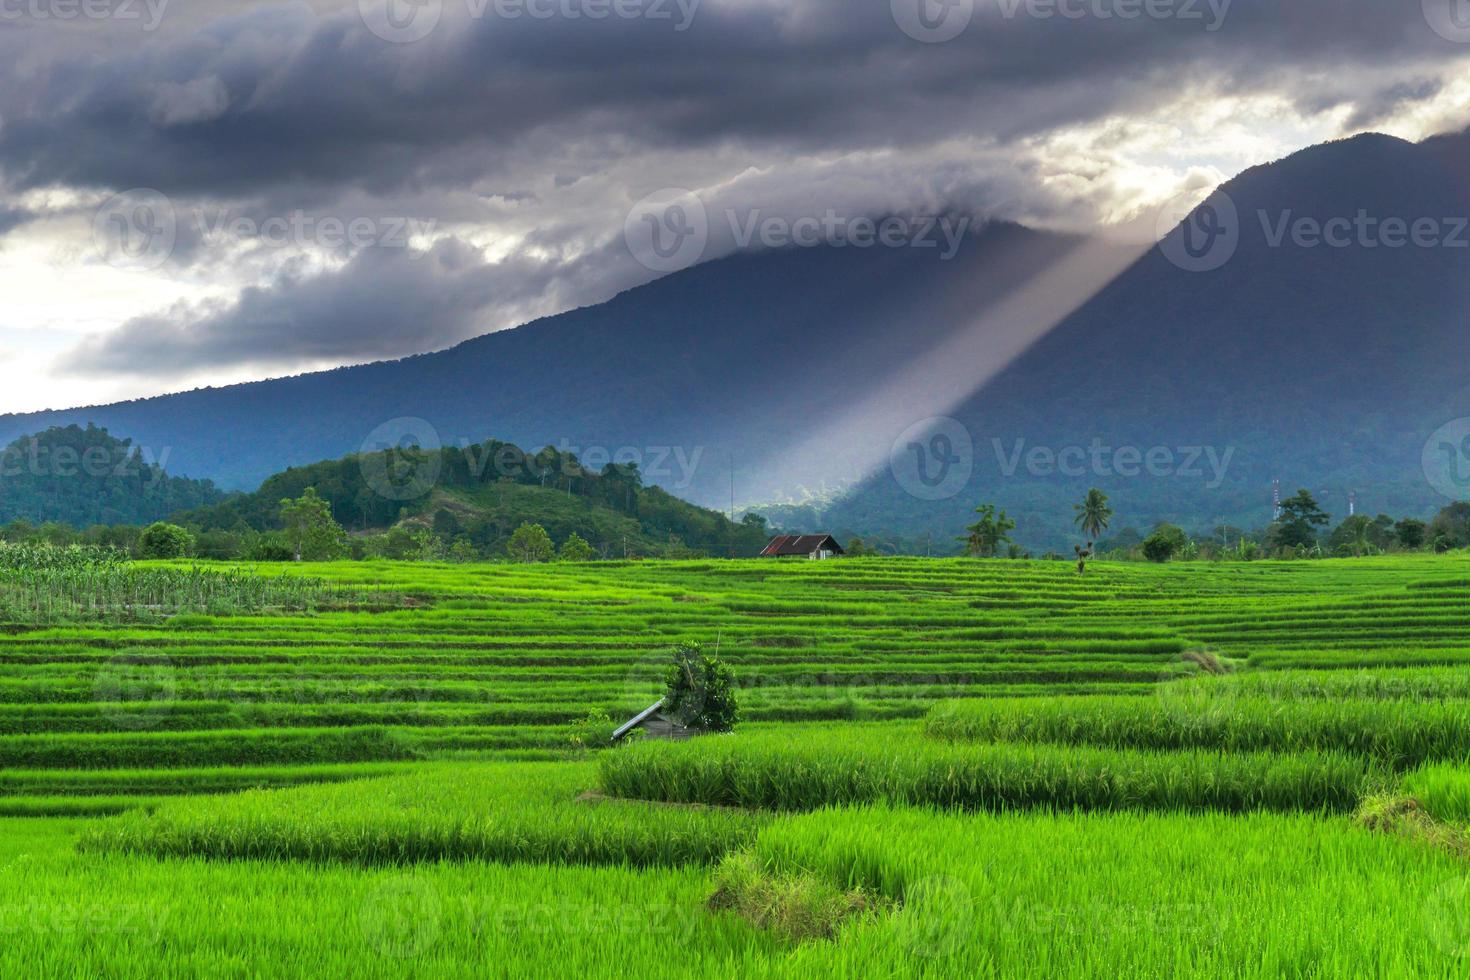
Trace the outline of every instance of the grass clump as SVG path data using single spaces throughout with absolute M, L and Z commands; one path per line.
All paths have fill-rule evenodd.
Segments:
M 757 928 L 769 931 L 788 941 L 833 940 L 845 924 L 873 916 L 893 906 L 892 902 L 871 895 L 859 888 L 842 889 L 823 878 L 806 871 L 773 871 L 750 852 L 726 855 L 714 873 L 715 890 L 707 904 L 712 911 L 732 911 Z

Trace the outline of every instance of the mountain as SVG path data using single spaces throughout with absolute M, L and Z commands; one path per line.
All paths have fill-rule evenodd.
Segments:
M 446 446 L 475 443 L 492 433 L 524 446 L 554 445 L 587 458 L 639 459 L 645 478 L 691 500 L 722 507 L 738 501 L 815 498 L 799 518 L 833 530 L 894 532 L 952 543 L 977 501 L 992 500 L 1018 517 L 1017 539 L 1037 548 L 1069 540 L 1072 502 L 1093 484 L 1113 495 L 1117 527 L 1169 520 L 1196 528 L 1224 522 L 1254 527 L 1269 521 L 1271 482 L 1312 489 L 1340 517 L 1353 490 L 1365 512 L 1430 513 L 1446 501 L 1421 472 L 1425 444 L 1443 424 L 1470 414 L 1470 370 L 1463 357 L 1470 265 L 1462 216 L 1470 215 L 1470 140 L 1459 134 L 1418 143 L 1370 135 L 1319 146 L 1241 174 L 1223 186 L 1238 232 L 1227 262 L 1198 271 L 1186 248 L 1222 214 L 1221 198 L 1194 213 L 1158 248 L 1129 248 L 997 223 L 969 236 L 953 261 L 923 248 L 802 248 L 737 255 L 666 277 L 604 303 L 476 339 L 441 353 L 318 374 L 94 408 L 0 418 L 0 437 L 52 424 L 94 422 L 170 452 L 174 469 L 245 489 L 280 467 L 392 443 L 426 419 Z M 1429 223 L 1433 244 L 1397 244 L 1384 219 Z M 1349 228 L 1340 245 L 1310 233 L 1333 219 Z M 951 417 L 937 429 L 922 420 Z
M 81 528 L 93 525 L 145 524 L 160 520 L 176 511 L 220 502 L 224 496 L 212 483 L 168 476 L 160 461 L 125 439 L 113 438 L 105 428 L 57 427 L 12 441 L 0 454 L 0 524 L 21 520 L 36 524 L 55 522 Z
M 321 373 L 89 408 L 0 417 L 0 438 L 54 424 L 95 421 L 169 455 L 177 472 L 210 477 L 229 489 L 254 489 L 262 479 L 288 466 L 377 448 L 402 432 L 424 435 L 417 418 L 430 422 L 442 445 L 457 446 L 494 436 L 524 446 L 551 445 L 592 459 L 602 455 L 641 460 L 644 476 L 683 497 L 729 506 L 732 454 L 740 500 L 760 499 L 784 488 L 833 476 L 813 459 L 786 460 L 757 485 L 758 470 L 799 434 L 792 421 L 817 422 L 884 378 L 894 365 L 960 327 L 967 309 L 995 300 L 1029 269 L 1056 261 L 1076 240 L 999 225 L 969 239 L 956 259 L 945 263 L 927 249 L 805 249 L 746 254 L 696 267 L 620 295 L 609 302 L 471 340 L 444 352 Z

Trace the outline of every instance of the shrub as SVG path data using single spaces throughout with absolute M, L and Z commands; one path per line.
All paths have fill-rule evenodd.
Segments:
M 678 645 L 673 654 L 674 662 L 669 669 L 665 709 L 684 725 L 714 732 L 730 731 L 738 719 L 738 706 L 735 700 L 733 671 L 715 655 L 705 655 L 697 642 Z
M 514 560 L 529 563 L 550 561 L 554 554 L 554 547 L 551 539 L 544 528 L 539 524 L 524 523 L 512 534 L 507 544 L 507 551 Z
M 155 522 L 144 530 L 139 541 L 139 549 L 142 557 L 152 559 L 170 559 L 184 557 L 192 551 L 194 544 L 194 537 L 189 531 L 180 526 L 164 522 Z

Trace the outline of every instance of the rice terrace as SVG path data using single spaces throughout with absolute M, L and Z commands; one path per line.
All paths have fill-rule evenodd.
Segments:
M 0 980 L 632 980 L 1470 980 L 1470 0 L 0 0 Z
M 1068 563 L 875 558 L 820 562 L 699 561 L 460 565 L 373 562 L 202 567 L 160 561 L 85 572 L 14 566 L 0 574 L 6 628 L 0 646 L 0 970 L 6 975 L 533 975 L 624 973 L 617 963 L 670 963 L 708 975 L 1299 976 L 1464 976 L 1470 944 L 1470 561 L 1461 555 L 1308 562 L 1096 564 L 1080 577 Z M 740 718 L 733 734 L 606 746 L 612 726 L 661 695 L 669 649 L 692 640 L 713 648 L 734 673 Z M 56 612 L 61 578 L 113 580 L 114 602 Z M 218 576 L 219 588 L 178 589 L 172 604 L 122 602 L 121 596 Z

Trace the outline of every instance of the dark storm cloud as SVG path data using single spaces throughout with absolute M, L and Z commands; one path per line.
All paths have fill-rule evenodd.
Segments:
M 441 241 L 425 258 L 406 250 L 348 250 L 339 270 L 313 276 L 272 267 L 233 301 L 143 314 L 78 349 L 67 368 L 97 373 L 180 375 L 213 367 L 359 361 L 431 349 L 553 309 L 594 302 L 650 276 L 612 243 L 628 205 L 665 185 L 703 187 L 723 206 L 831 207 L 872 214 L 960 207 L 984 219 L 1045 212 L 1031 164 L 1008 149 L 1072 124 L 1139 115 L 1189 96 L 1272 93 L 1313 112 L 1349 106 L 1366 122 L 1438 92 L 1437 70 L 1470 50 L 1435 33 L 1413 0 L 979 0 L 969 27 L 945 43 L 922 43 L 899 29 L 891 0 L 658 0 L 674 19 L 505 18 L 477 0 L 443 0 L 443 22 L 415 43 L 389 43 L 369 32 L 355 2 L 238 3 L 172 0 L 179 5 L 151 35 L 120 24 L 85 30 L 0 21 L 0 186 L 15 194 L 58 187 L 107 193 L 139 187 L 161 190 L 185 213 L 281 214 L 298 207 L 342 215 L 376 202 L 379 213 L 433 218 L 451 235 L 508 220 L 523 252 L 495 265 L 458 240 Z M 214 250 L 196 226 L 181 220 L 171 259 L 176 270 L 218 261 L 253 270 L 240 250 Z M 976 148 L 967 159 L 944 148 L 955 140 Z M 709 258 L 734 246 L 715 240 Z M 553 0 L 576 8 L 594 0 Z
M 426 252 L 379 248 L 364 249 L 342 270 L 329 275 L 303 276 L 287 273 L 265 286 L 246 288 L 237 301 L 203 308 L 187 305 L 134 319 L 108 334 L 88 340 L 66 357 L 66 368 L 87 373 L 126 374 L 157 370 L 170 374 L 229 364 L 280 367 L 304 360 L 374 359 L 392 358 L 449 345 L 471 335 L 477 318 L 488 305 L 509 306 L 541 296 L 547 285 L 545 267 L 517 262 L 487 266 L 479 252 L 449 238 Z
M 145 186 L 179 194 L 239 194 L 287 184 L 355 185 L 378 193 L 419 184 L 450 186 L 493 172 L 536 132 L 581 139 L 607 134 L 642 145 L 688 147 L 735 140 L 757 148 L 793 152 L 895 145 L 964 133 L 1012 137 L 1162 99 L 1211 78 L 1245 89 L 1281 84 L 1280 72 L 1331 68 L 1333 99 L 1355 67 L 1463 54 L 1429 29 L 1417 3 L 1329 0 L 1171 0 L 1198 18 L 1032 17 L 1058 0 L 981 0 L 969 29 L 946 44 L 919 44 L 897 28 L 888 0 L 803 0 L 799 6 L 744 0 L 704 0 L 682 33 L 666 21 L 537 19 L 469 16 L 471 0 L 446 0 L 439 30 L 414 44 L 389 44 L 369 33 L 353 8 L 317 16 L 304 4 L 254 5 L 189 32 L 161 35 L 100 57 L 69 58 L 59 32 L 33 31 L 29 77 L 10 86 L 0 138 L 0 166 L 18 188 L 56 183 L 103 188 Z M 1059 0 L 1084 11 L 1122 9 L 1130 0 Z

